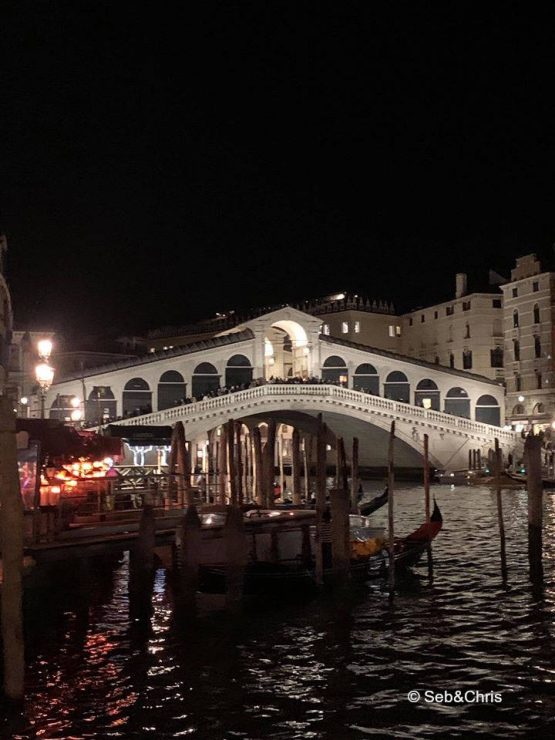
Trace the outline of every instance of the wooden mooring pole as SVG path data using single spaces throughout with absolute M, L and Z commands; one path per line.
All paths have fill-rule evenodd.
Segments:
M 331 525 L 332 547 L 332 566 L 334 578 L 338 585 L 343 584 L 348 580 L 350 573 L 350 542 L 349 519 L 350 502 L 349 491 L 346 489 L 338 489 L 330 491 Z
M 324 566 L 323 560 L 322 539 L 323 518 L 326 502 L 326 447 L 327 427 L 322 422 L 320 417 L 318 427 L 316 451 L 317 452 L 316 469 L 316 522 L 315 555 L 316 581 L 319 585 L 323 584 Z
M 359 477 L 359 441 L 357 437 L 353 437 L 352 444 L 351 475 L 351 495 L 350 506 L 352 514 L 358 512 L 358 499 Z
M 218 499 L 220 504 L 226 504 L 226 485 L 227 463 L 227 455 L 226 426 L 224 423 L 220 429 L 220 433 L 218 447 L 219 456 L 218 465 Z
M 232 611 L 237 611 L 240 607 L 244 586 L 245 569 L 247 564 L 248 550 L 242 511 L 236 507 L 229 507 L 224 528 L 224 537 L 226 556 L 226 606 Z
M 394 451 L 395 429 L 395 421 L 392 420 L 389 438 L 388 457 L 388 544 L 389 556 L 388 585 L 390 593 L 393 593 L 395 586 L 395 573 L 394 552 L 395 548 L 394 537 Z
M 1 602 L 1 611 L 4 673 L 3 691 L 10 700 L 23 700 L 24 690 L 24 653 L 22 599 L 23 541 L 23 508 L 20 492 L 17 462 L 17 450 L 13 401 L 4 397 L 0 397 L 0 535 L 3 575 Z
M 263 464 L 263 458 L 261 436 L 260 428 L 256 425 L 252 431 L 254 480 L 254 494 L 256 503 L 260 506 L 264 506 L 263 479 L 264 481 Z
M 265 499 L 264 504 L 267 508 L 272 508 L 274 501 L 274 490 L 275 460 L 276 422 L 273 418 L 269 420 L 267 430 L 267 438 L 264 450 L 263 470 L 264 472 L 264 483 L 263 490 Z
M 495 437 L 494 467 L 495 473 L 495 482 L 498 522 L 500 541 L 501 569 L 503 583 L 506 583 L 507 579 L 506 548 L 501 490 L 502 456 L 499 444 L 499 440 Z
M 190 613 L 196 613 L 196 594 L 198 586 L 199 566 L 201 543 L 201 523 L 195 504 L 190 504 L 176 531 L 176 546 L 180 570 L 182 603 Z
M 301 502 L 301 466 L 300 443 L 300 435 L 299 431 L 295 426 L 292 433 L 292 499 L 294 505 L 299 505 Z M 305 464 L 305 476 L 307 475 L 306 466 Z
M 129 579 L 129 605 L 131 617 L 140 617 L 149 616 L 152 610 L 151 595 L 154 572 L 154 552 L 156 536 L 155 513 L 151 502 L 145 498 L 137 538 L 130 550 Z
M 228 446 L 227 463 L 228 467 L 229 479 L 230 501 L 231 506 L 236 506 L 238 502 L 237 495 L 236 475 L 235 454 L 235 435 L 234 430 L 235 428 L 233 418 L 227 422 L 227 431 L 226 435 Z
M 543 489 L 541 459 L 541 440 L 539 436 L 527 435 L 524 448 L 526 462 L 528 501 L 528 548 L 530 571 L 530 579 L 536 583 L 543 580 L 542 547 L 543 501 Z
M 424 434 L 424 468 L 423 475 L 425 499 L 425 516 L 426 524 L 429 528 L 430 520 L 430 476 L 429 453 L 429 439 L 428 434 Z M 428 570 L 430 579 L 433 579 L 433 566 L 431 542 L 429 539 L 427 546 L 427 554 Z

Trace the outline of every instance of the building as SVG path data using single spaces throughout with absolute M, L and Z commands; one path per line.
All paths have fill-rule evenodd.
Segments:
M 13 322 L 13 315 L 11 299 L 9 288 L 5 276 L 5 257 L 7 250 L 7 241 L 5 236 L 0 235 L 0 393 L 8 395 L 13 398 L 17 398 L 14 394 L 14 389 L 11 384 L 9 375 L 10 357 L 10 345 L 12 340 Z
M 507 421 L 527 428 L 531 425 L 542 427 L 550 426 L 555 416 L 555 381 L 553 351 L 553 334 L 555 303 L 555 273 L 543 270 L 535 254 L 528 254 L 518 259 L 511 273 L 511 280 L 502 286 L 504 297 L 504 322 L 506 401 Z
M 456 292 L 452 300 L 409 312 L 400 317 L 402 342 L 400 351 L 404 354 L 437 364 L 478 374 L 502 383 L 504 379 L 503 297 L 501 293 L 467 293 L 467 274 L 459 273 L 456 277 Z

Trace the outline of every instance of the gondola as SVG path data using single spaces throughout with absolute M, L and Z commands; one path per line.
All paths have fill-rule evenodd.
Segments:
M 437 535 L 442 527 L 443 520 L 441 512 L 435 500 L 434 501 L 434 508 L 429 523 L 424 523 L 417 529 L 406 537 L 396 541 L 394 555 L 395 565 L 404 568 L 416 565 L 425 551 L 428 545 Z
M 508 477 L 515 481 L 520 483 L 525 487 L 527 483 L 527 476 L 524 474 L 507 472 Z M 542 485 L 544 489 L 555 489 L 555 478 L 547 478 L 543 477 L 542 480 Z
M 384 492 L 376 497 L 370 501 L 364 504 L 359 505 L 359 510 L 362 516 L 368 516 L 380 508 L 388 502 L 388 488 L 386 485 Z

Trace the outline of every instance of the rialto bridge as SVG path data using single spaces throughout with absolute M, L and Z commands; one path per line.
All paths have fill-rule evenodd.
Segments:
M 86 371 L 84 376 L 69 376 L 52 385 L 46 401 L 50 417 L 68 419 L 78 402 L 82 404 L 90 426 L 109 421 L 129 425 L 170 425 L 183 420 L 187 438 L 201 451 L 212 433 L 229 419 L 244 420 L 246 427 L 275 417 L 277 422 L 310 433 L 319 413 L 334 434 L 348 440 L 356 435 L 360 441 L 360 464 L 378 467 L 385 464 L 388 433 L 392 420 L 396 420 L 396 465 L 413 468 L 422 464 L 423 434 L 429 435 L 431 463 L 438 467 L 465 468 L 470 449 L 480 449 L 485 455 L 497 436 L 506 455 L 518 443 L 514 433 L 503 430 L 504 389 L 493 380 L 320 334 L 319 319 L 287 306 L 248 322 L 214 338 L 136 359 Z M 233 392 L 223 393 L 223 386 Z

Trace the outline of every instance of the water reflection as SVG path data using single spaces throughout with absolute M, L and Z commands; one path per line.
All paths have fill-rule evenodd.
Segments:
M 161 569 L 156 574 L 151 611 L 146 619 L 129 621 L 128 560 L 93 562 L 72 573 L 46 600 L 30 596 L 28 694 L 24 714 L 9 726 L 14 737 L 169 737 L 187 735 L 202 738 L 308 738 L 449 736 L 527 736 L 533 729 L 540 737 L 553 723 L 555 667 L 554 610 L 555 513 L 552 496 L 545 495 L 545 588 L 538 594 L 528 580 L 525 493 L 517 491 L 503 492 L 508 580 L 504 586 L 500 564 L 496 498 L 490 489 L 436 487 L 434 491 L 444 515 L 444 528 L 434 544 L 434 581 L 429 581 L 426 560 L 411 576 L 401 579 L 392 602 L 378 580 L 363 591 L 322 598 L 301 604 L 285 604 L 268 600 L 247 606 L 240 620 L 214 608 L 209 598 L 201 603 L 199 619 L 182 620 L 177 613 L 172 582 Z M 410 704 L 405 697 L 411 689 L 501 691 L 504 699 L 499 705 Z M 396 494 L 396 517 L 398 534 L 408 533 L 422 522 L 424 507 L 422 489 L 404 488 Z M 375 515 L 376 524 L 384 523 L 384 512 Z

